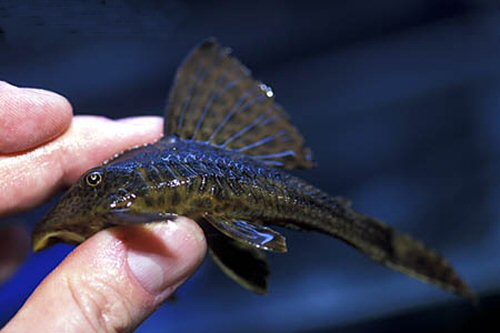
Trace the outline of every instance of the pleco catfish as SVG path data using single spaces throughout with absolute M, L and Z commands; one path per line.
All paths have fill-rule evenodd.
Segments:
M 198 222 L 204 230 L 212 256 L 223 271 L 243 286 L 257 293 L 266 293 L 269 269 L 264 251 L 287 252 L 285 237 L 269 227 L 274 226 L 317 231 L 330 235 L 347 243 L 384 265 L 471 299 L 475 296 L 446 260 L 423 244 L 379 221 L 356 212 L 348 200 L 331 196 L 302 180 L 285 172 L 284 169 L 309 168 L 314 166 L 310 149 L 305 146 L 303 138 L 280 105 L 275 102 L 273 91 L 266 85 L 252 78 L 250 71 L 211 38 L 195 48 L 179 68 L 166 106 L 164 137 L 155 143 L 132 149 L 87 172 L 65 194 L 59 203 L 36 227 L 33 234 L 33 249 L 39 251 L 57 242 L 80 243 L 102 229 L 114 226 L 163 221 L 174 224 L 177 215 L 187 216 Z

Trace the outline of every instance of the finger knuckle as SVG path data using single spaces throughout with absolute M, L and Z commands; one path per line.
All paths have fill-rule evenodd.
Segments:
M 128 302 L 113 285 L 105 281 L 77 277 L 67 279 L 67 286 L 73 300 L 88 328 L 88 332 L 123 332 L 128 330 L 133 325 L 130 310 L 130 305 Z

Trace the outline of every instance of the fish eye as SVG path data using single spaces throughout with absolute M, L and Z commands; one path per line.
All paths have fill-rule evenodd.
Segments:
M 85 176 L 85 180 L 88 186 L 95 187 L 99 185 L 102 181 L 103 177 L 101 172 L 97 171 L 92 171 L 94 172 L 91 172 Z

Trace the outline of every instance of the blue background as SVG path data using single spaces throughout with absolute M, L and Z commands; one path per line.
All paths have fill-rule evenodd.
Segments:
M 296 173 L 332 194 L 352 198 L 355 207 L 423 240 L 447 256 L 463 276 L 483 297 L 483 306 L 475 310 L 463 300 L 375 264 L 348 246 L 320 234 L 286 232 L 290 247 L 289 254 L 272 256 L 271 293 L 265 297 L 255 296 L 229 281 L 209 260 L 180 291 L 177 303 L 162 306 L 137 332 L 307 332 L 476 331 L 489 320 L 499 327 L 500 293 L 500 8 L 495 0 L 452 0 L 256 1 L 72 1 L 51 1 L 23 2 L 0 0 L 0 78 L 14 84 L 55 90 L 71 100 L 76 114 L 95 114 L 119 117 L 147 114 L 160 114 L 177 65 L 191 48 L 205 38 L 214 35 L 252 69 L 255 76 L 272 86 L 279 102 L 288 110 L 315 153 L 319 165 L 315 170 Z M 72 249 L 62 245 L 29 257 L 17 274 L 0 288 L 0 325 L 8 320 L 47 273 Z M 2 223 L 18 221 L 32 226 L 52 203 L 20 215 L 2 219 Z

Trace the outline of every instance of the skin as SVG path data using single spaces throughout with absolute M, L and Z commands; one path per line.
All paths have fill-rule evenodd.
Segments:
M 38 331 L 43 332 L 130 332 L 142 322 L 192 274 L 206 254 L 206 243 L 202 231 L 194 221 L 180 217 L 173 223 L 165 223 L 142 226 L 111 228 L 98 233 L 76 248 L 38 287 L 20 310 L 4 328 L 2 332 Z M 43 202 L 60 189 L 74 183 L 84 171 L 100 163 L 114 154 L 130 147 L 153 141 L 161 136 L 162 120 L 153 116 L 114 121 L 101 117 L 79 116 L 73 117 L 71 105 L 64 97 L 48 91 L 18 88 L 0 81 L 0 191 L 6 200 L 0 201 L 0 216 L 4 216 L 33 207 Z M 0 243 L 0 283 L 9 277 L 21 263 L 29 246 L 29 239 L 24 228 L 17 226 L 0 226 L 0 238 L 8 240 Z

